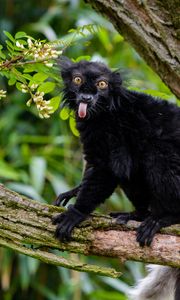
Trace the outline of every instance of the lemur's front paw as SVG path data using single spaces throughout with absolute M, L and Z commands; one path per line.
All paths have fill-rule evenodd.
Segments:
M 155 235 L 161 228 L 162 227 L 159 222 L 159 221 L 155 219 L 151 216 L 149 216 L 144 220 L 138 228 L 137 231 L 137 237 L 136 239 L 139 244 L 143 247 L 144 246 L 150 246 Z
M 67 192 L 65 192 L 59 195 L 53 203 L 53 205 L 58 206 L 64 206 L 68 203 L 70 199 L 76 196 L 77 196 L 77 195 L 79 188 L 78 186 L 77 188 L 75 188 Z
M 62 213 L 57 215 L 52 219 L 52 223 L 57 225 L 55 233 L 56 238 L 57 238 L 62 242 L 68 241 L 72 239 L 71 238 L 73 228 L 86 219 L 87 215 L 84 214 L 77 210 L 73 205 L 69 205 L 68 210 Z
M 53 203 L 53 205 L 58 206 L 65 206 L 73 196 L 72 196 L 70 192 L 66 192 L 61 194 L 60 194 Z

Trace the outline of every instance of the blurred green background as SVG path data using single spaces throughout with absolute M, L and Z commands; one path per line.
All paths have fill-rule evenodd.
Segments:
M 81 179 L 82 165 L 82 157 L 81 148 L 78 138 L 73 134 L 68 121 L 61 120 L 59 109 L 50 119 L 44 120 L 40 119 L 36 111 L 32 108 L 28 108 L 25 104 L 27 96 L 7 85 L 4 78 L 0 78 L 0 88 L 8 91 L 8 99 L 1 101 L 0 118 L 0 180 L 8 187 L 39 201 L 51 203 L 59 193 L 63 192 L 79 183 Z M 94 60 L 100 60 L 105 62 L 112 68 L 120 68 L 126 80 L 126 85 L 132 88 L 142 89 L 154 95 L 161 96 L 172 101 L 176 101 L 174 96 L 170 93 L 168 89 L 132 48 L 115 30 L 111 24 L 82 1 L 78 0 L 1 0 L 0 7 L 0 44 L 4 43 L 3 29 L 14 35 L 17 31 L 24 31 L 33 37 L 52 41 L 59 38 L 67 40 L 72 33 L 67 33 L 70 29 L 87 24 L 96 24 L 102 27 L 94 34 L 87 33 L 86 37 L 78 36 L 76 42 L 63 53 L 73 59 L 77 59 L 81 56 L 89 56 Z M 15 253 L 9 250 L 0 248 L 0 299 L 6 300 L 17 299 L 39 300 L 43 299 L 52 300 L 91 300 L 121 300 L 128 299 L 125 295 L 133 283 L 144 275 L 144 266 L 140 263 L 128 262 L 123 265 L 117 260 L 89 257 L 79 257 L 79 259 L 96 264 L 115 267 L 123 272 L 123 276 L 119 279 L 114 279 L 90 275 L 43 264 L 36 260 Z M 131 210 L 131 205 L 119 189 L 98 211 L 105 213 L 114 210 Z M 66 256 L 75 256 L 67 253 Z

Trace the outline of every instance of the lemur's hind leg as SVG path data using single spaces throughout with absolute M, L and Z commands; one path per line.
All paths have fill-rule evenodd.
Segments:
M 131 220 L 138 221 L 143 221 L 149 214 L 149 212 L 142 212 L 144 213 L 134 210 L 136 211 L 130 212 L 114 212 L 110 213 L 110 216 L 116 219 L 117 224 L 125 224 L 129 221 Z
M 180 222 L 180 215 L 172 215 L 161 217 L 155 217 L 151 215 L 145 219 L 138 228 L 137 231 L 137 242 L 139 242 L 140 246 L 146 246 L 144 245 L 150 246 L 151 243 L 155 235 L 161 228 L 169 226 L 175 224 L 179 224 Z

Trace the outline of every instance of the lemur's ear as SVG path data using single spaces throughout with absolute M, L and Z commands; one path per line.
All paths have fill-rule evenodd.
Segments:
M 113 75 L 113 80 L 115 87 L 117 85 L 121 85 L 122 83 L 122 78 L 120 73 L 118 69 L 117 71 L 114 71 L 112 75 Z
M 67 57 L 65 56 L 61 56 L 60 59 L 58 59 L 57 63 L 59 66 L 60 67 L 61 75 L 64 81 L 70 77 L 71 67 L 72 67 L 74 63 Z
M 58 60 L 57 62 L 60 67 L 60 69 L 65 71 L 66 70 L 71 67 L 72 67 L 73 63 L 69 58 L 65 56 L 61 56 Z

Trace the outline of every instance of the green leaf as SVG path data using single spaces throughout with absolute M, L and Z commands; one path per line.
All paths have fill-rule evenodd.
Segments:
M 23 78 L 27 79 L 28 80 L 32 80 L 34 78 L 29 74 L 23 74 Z
M 113 39 L 114 44 L 115 43 L 119 43 L 124 41 L 124 37 L 122 36 L 118 33 L 116 34 L 114 34 Z
M 13 37 L 9 32 L 5 31 L 3 31 L 4 34 L 14 43 L 15 43 L 15 39 Z
M 22 76 L 24 75 L 15 68 L 12 68 L 11 71 L 13 74 L 17 79 L 18 80 L 23 83 L 26 84 L 27 84 L 27 83 L 24 77 Z
M 110 40 L 110 36 L 107 30 L 101 27 L 99 31 L 99 36 L 98 34 L 100 41 L 101 39 L 101 41 L 103 45 L 107 51 L 111 51 L 112 49 L 112 45 Z
M 77 31 L 78 30 L 71 28 L 73 29 L 69 29 L 68 32 L 71 33 L 76 33 Z
M 45 202 L 44 200 L 34 188 L 30 185 L 23 184 L 18 182 L 13 182 L 15 183 L 8 183 L 7 186 L 11 189 L 12 189 L 17 192 L 25 195 L 32 198 L 33 199 L 40 200 L 38 201 Z
M 49 75 L 49 69 L 46 65 L 45 65 L 42 63 L 36 63 L 35 65 L 34 63 L 36 73 L 37 71 L 43 73 L 44 73 L 48 72 Z
M 15 36 L 15 39 L 19 39 L 25 37 L 27 37 L 27 34 L 24 32 L 17 32 Z
M 20 180 L 20 174 L 8 164 L 3 161 L 0 161 L 0 177 L 3 178 L 11 180 Z
M 28 73 L 37 71 L 36 66 L 36 64 L 28 64 L 30 65 L 26 65 L 26 67 L 24 69 L 24 73 Z
M 16 82 L 16 88 L 20 91 L 22 92 L 22 86 L 21 88 L 22 83 L 18 82 Z
M 39 86 L 38 90 L 39 92 L 43 92 L 46 93 L 44 94 L 49 93 L 53 91 L 55 87 L 55 83 L 53 82 L 46 82 L 44 83 L 43 83 Z
M 8 84 L 10 86 L 11 86 L 15 84 L 16 82 L 16 78 L 13 76 L 9 79 Z
M 79 137 L 79 133 L 76 127 L 76 123 L 74 118 L 70 118 L 69 121 L 70 128 L 72 132 L 75 136 Z
M 36 72 L 37 74 L 37 72 L 42 73 L 47 73 L 47 74 L 49 78 L 50 74 L 49 68 L 42 63 L 36 63 L 32 64 L 29 64 L 28 66 L 28 63 L 24 69 L 24 73 Z
M 60 112 L 60 118 L 63 120 L 67 120 L 69 117 L 69 109 L 67 107 L 63 107 L 63 108 Z
M 142 90 L 141 88 L 135 87 L 129 87 L 130 90 L 135 90 L 133 91 L 141 92 L 145 93 L 154 97 L 158 97 L 166 100 L 170 100 L 172 99 L 172 95 L 166 94 L 167 93 L 156 91 L 158 90 L 146 89 Z
M 123 295 L 122 295 L 118 292 L 101 290 L 98 290 L 94 291 L 90 294 L 92 298 L 92 299 L 97 300 L 101 299 L 102 300 L 126 300 L 127 298 Z
M 6 40 L 6 44 L 8 45 L 11 50 L 14 50 L 14 44 L 13 44 L 8 40 Z
M 43 73 L 39 73 L 41 72 L 38 73 L 33 76 L 33 80 L 36 82 L 42 82 L 46 80 L 49 76 L 47 74 Z
M 89 56 L 83 55 L 85 56 L 80 56 L 75 60 L 72 61 L 78 62 L 82 60 L 87 60 L 88 62 L 91 58 L 91 56 Z
M 27 289 L 27 288 L 29 284 L 30 278 L 28 270 L 27 259 L 27 257 L 21 254 L 17 255 L 19 256 L 19 273 L 21 285 L 22 289 Z
M 45 178 L 46 168 L 46 162 L 44 158 L 40 157 L 32 157 L 30 165 L 30 170 L 32 185 L 39 194 L 41 194 L 44 187 Z
M 167 93 L 160 92 L 156 90 L 148 89 L 144 90 L 143 91 L 143 92 L 151 95 L 155 97 L 159 97 L 164 99 L 169 100 L 171 99 L 171 95 L 165 94 Z M 141 91 L 142 93 L 142 90 Z
M 50 99 L 50 105 L 49 106 L 53 107 L 52 111 L 55 112 L 59 107 L 61 99 L 61 96 L 57 96 Z
M 31 257 L 25 257 L 27 258 L 27 262 L 28 268 L 30 275 L 34 275 L 36 273 L 37 269 L 40 264 L 40 261 Z M 30 278 L 32 278 L 31 276 Z
M 9 78 L 10 77 L 9 72 L 10 71 L 6 71 L 2 70 L 4 71 L 1 70 L 0 74 L 3 76 L 6 76 L 4 77 Z
M 63 177 L 63 176 L 51 173 L 52 172 L 48 172 L 48 180 L 50 181 L 53 188 L 56 194 L 59 195 L 59 194 L 64 192 L 68 190 L 69 188 L 69 186 L 68 186 L 66 181 Z
M 4 61 L 6 59 L 6 55 L 1 51 L 0 52 L 0 56 Z
M 18 42 L 23 45 L 27 45 L 27 41 L 23 40 L 24 39 L 19 39 Z M 22 48 L 22 50 L 23 50 L 23 49 Z
M 19 48 L 19 50 L 17 51 L 15 51 L 16 49 L 15 50 L 16 46 L 14 47 L 14 51 L 12 50 L 7 46 L 7 48 L 9 52 L 8 54 L 10 57 L 19 56 L 19 55 L 22 51 L 23 50 Z

